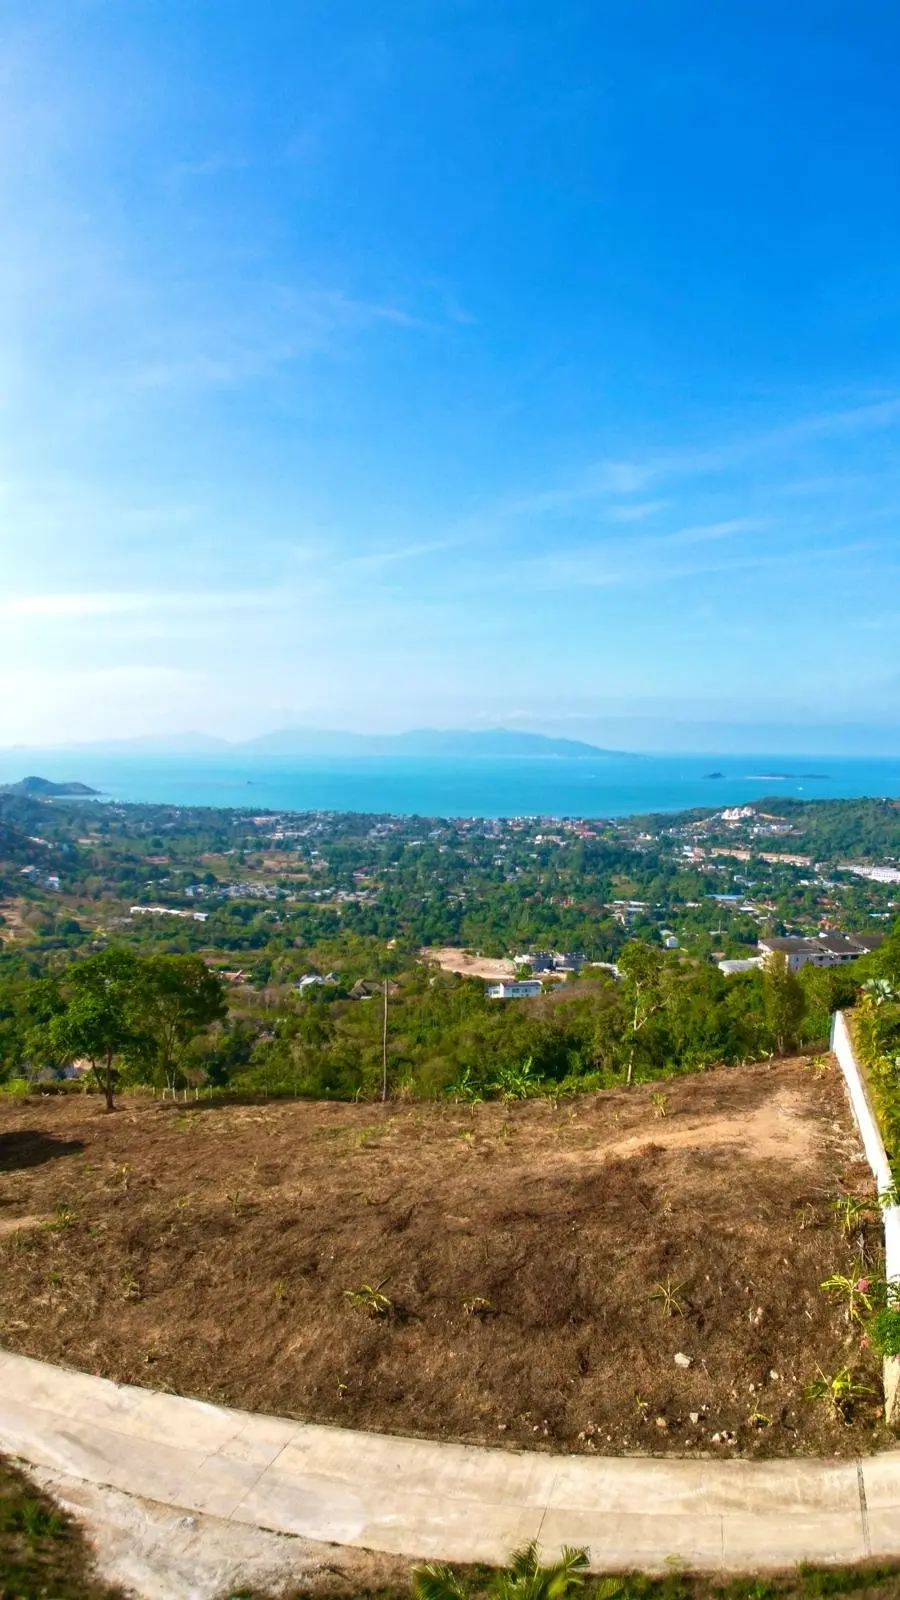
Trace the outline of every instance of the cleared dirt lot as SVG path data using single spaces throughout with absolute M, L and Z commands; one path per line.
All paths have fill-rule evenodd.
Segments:
M 490 958 L 473 954 L 460 947 L 426 947 L 419 952 L 423 959 L 433 962 L 444 971 L 467 977 L 479 978 L 486 981 L 497 982 L 515 977 L 515 963 L 506 958 Z
M 882 1442 L 877 1394 L 859 1404 L 849 1424 L 801 1396 L 810 1378 L 848 1366 L 877 1391 L 878 1366 L 839 1306 L 818 1287 L 831 1273 L 853 1274 L 860 1247 L 878 1271 L 878 1229 L 848 1242 L 836 1224 L 830 1201 L 841 1192 L 871 1193 L 836 1068 L 784 1062 L 701 1074 L 650 1088 L 513 1104 L 380 1106 L 312 1102 L 186 1107 L 132 1099 L 108 1117 L 91 1097 L 49 1098 L 0 1110 L 0 1343 L 122 1380 L 306 1419 L 473 1442 L 597 1452 L 850 1453 Z

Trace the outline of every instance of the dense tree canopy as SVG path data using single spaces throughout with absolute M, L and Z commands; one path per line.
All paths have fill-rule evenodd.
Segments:
M 708 810 L 669 816 L 600 820 L 381 817 L 362 813 L 252 814 L 245 810 L 52 803 L 0 794 L 0 1078 L 52 1075 L 74 1060 L 86 1061 L 110 1098 L 117 1083 L 198 1084 L 336 1096 L 377 1093 L 384 1061 L 381 1001 L 357 998 L 356 981 L 394 979 L 388 1010 L 388 1075 L 391 1092 L 419 1095 L 512 1093 L 641 1079 L 825 1041 L 834 1006 L 848 1003 L 866 978 L 881 973 L 900 990 L 900 934 L 852 967 L 784 972 L 780 963 L 726 978 L 716 959 L 753 952 L 761 933 L 810 933 L 821 927 L 886 928 L 897 887 L 857 875 L 872 860 L 891 862 L 900 850 L 900 805 L 891 801 L 813 802 L 769 798 L 737 817 Z M 575 951 L 586 961 L 579 976 L 531 1001 L 492 1002 L 481 982 L 438 970 L 427 953 L 443 943 L 516 960 L 535 950 Z M 666 929 L 676 930 L 678 948 L 664 948 Z M 298 989 L 311 976 L 328 981 Z

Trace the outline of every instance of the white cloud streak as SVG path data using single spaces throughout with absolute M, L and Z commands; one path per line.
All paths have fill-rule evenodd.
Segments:
M 187 616 L 268 609 L 284 606 L 295 606 L 303 596 L 286 588 L 227 592 L 121 592 L 21 594 L 0 600 L 0 619 L 11 621 L 23 619 L 71 619 L 120 616 L 145 613 L 177 613 Z

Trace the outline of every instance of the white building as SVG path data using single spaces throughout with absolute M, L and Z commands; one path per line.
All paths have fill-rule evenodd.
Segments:
M 506 981 L 488 985 L 486 990 L 487 998 L 494 999 L 532 998 L 540 995 L 542 991 L 541 981 L 537 979 L 527 979 L 525 980 Z
M 157 905 L 151 906 L 131 906 L 130 911 L 131 916 L 139 914 L 175 916 L 179 918 L 205 922 L 208 918 L 209 913 L 185 910 Z
M 879 933 L 852 935 L 836 933 L 821 933 L 810 938 L 784 937 L 766 937 L 757 941 L 764 961 L 774 954 L 784 954 L 790 971 L 796 972 L 805 965 L 812 964 L 821 967 L 830 967 L 853 961 L 877 948 L 883 941 L 884 935 Z
M 847 863 L 842 863 L 840 869 L 877 883 L 900 883 L 900 868 L 884 866 L 869 866 Z

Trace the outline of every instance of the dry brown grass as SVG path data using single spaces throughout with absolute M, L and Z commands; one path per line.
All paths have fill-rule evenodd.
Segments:
M 851 1272 L 854 1250 L 836 1226 L 829 1200 L 842 1190 L 870 1190 L 836 1070 L 788 1062 L 704 1073 L 664 1084 L 664 1116 L 651 1098 L 661 1086 L 518 1104 L 379 1106 L 305 1102 L 194 1108 L 129 1099 L 110 1117 L 87 1097 L 47 1099 L 0 1109 L 0 1341 L 9 1347 L 122 1380 L 322 1422 L 475 1442 L 578 1451 L 840 1452 L 868 1449 L 881 1438 L 876 1402 L 863 1404 L 849 1425 L 801 1397 L 814 1372 L 852 1366 L 875 1388 L 878 1367 L 819 1283 L 834 1272 Z M 366 1284 L 389 1303 L 367 1303 Z

